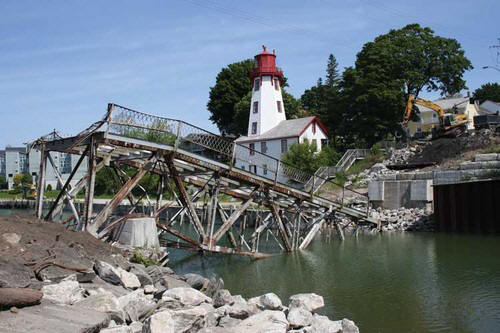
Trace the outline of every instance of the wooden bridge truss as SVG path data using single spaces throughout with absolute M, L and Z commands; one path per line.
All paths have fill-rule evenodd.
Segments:
M 365 195 L 352 192 L 367 203 L 365 209 L 357 209 L 343 205 L 343 199 L 334 200 L 318 193 L 316 183 L 330 183 L 327 179 L 322 179 L 286 164 L 279 160 L 237 144 L 222 137 L 182 121 L 155 116 L 136 111 L 114 104 L 109 104 L 104 118 L 76 136 L 64 138 L 41 138 L 33 144 L 41 153 L 36 209 L 37 217 L 52 220 L 60 213 L 66 203 L 73 213 L 64 223 L 72 222 L 77 230 L 85 230 L 99 237 L 104 237 L 111 230 L 129 217 L 136 216 L 136 210 L 145 197 L 149 203 L 151 194 L 142 188 L 143 194 L 136 198 L 131 192 L 147 174 L 156 174 L 159 178 L 155 204 L 151 204 L 150 215 L 156 218 L 158 230 L 164 245 L 187 250 L 234 254 L 256 257 L 266 256 L 258 249 L 263 235 L 276 241 L 276 247 L 288 252 L 307 248 L 324 223 L 330 221 L 335 214 L 349 215 L 359 222 L 378 223 L 370 215 L 370 209 Z M 93 211 L 94 192 L 96 172 L 104 166 L 112 167 L 121 183 L 121 188 L 98 213 Z M 51 163 L 59 182 L 61 191 L 46 215 L 42 217 L 46 162 Z M 81 155 L 65 183 L 49 153 L 54 151 Z M 263 210 L 264 216 L 251 230 L 243 225 L 240 217 L 250 208 Z M 228 214 L 220 201 L 221 194 L 232 197 L 240 202 L 236 209 Z M 68 185 L 83 162 L 87 163 L 87 174 L 72 188 Z M 113 213 L 124 199 L 129 201 L 131 208 L 125 217 L 116 218 Z M 250 164 L 267 171 L 265 176 L 255 174 L 238 167 L 238 161 Z M 85 189 L 85 202 L 83 212 L 78 212 L 74 204 L 74 197 Z M 207 209 L 201 214 L 195 207 L 195 202 L 203 195 L 209 198 Z M 187 215 L 192 230 L 188 232 L 177 223 L 181 214 Z M 174 215 L 165 220 L 160 220 L 160 215 L 167 207 L 179 207 Z M 175 200 L 163 201 L 163 193 L 169 193 Z M 134 168 L 135 173 L 128 177 L 125 169 Z

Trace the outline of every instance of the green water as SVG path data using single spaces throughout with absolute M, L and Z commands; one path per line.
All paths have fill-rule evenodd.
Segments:
M 255 261 L 247 258 L 221 255 L 202 255 L 172 250 L 169 262 L 178 273 L 197 272 L 206 276 L 216 275 L 223 278 L 228 289 L 234 294 L 251 297 L 273 291 L 285 302 L 290 295 L 303 292 L 313 292 L 324 296 L 326 306 L 320 311 L 334 319 L 349 318 L 355 321 L 363 333 L 450 332 L 500 332 L 500 236 L 439 234 L 435 233 L 387 233 L 374 235 L 363 235 L 356 238 L 348 235 L 344 243 L 335 239 L 327 242 L 317 238 L 308 250 Z M 0 210 L 0 215 L 10 214 L 12 211 Z
M 173 252 L 171 262 L 178 273 L 197 272 L 207 276 L 215 274 L 223 278 L 227 287 L 232 293 L 250 297 L 273 291 L 285 301 L 292 293 L 313 292 L 324 296 L 326 306 L 321 312 L 336 319 L 349 318 L 355 321 L 363 332 L 500 332 L 500 237 L 496 236 L 438 234 L 433 233 L 395 233 L 389 234 L 348 237 L 343 243 L 335 240 L 328 243 L 320 240 L 315 241 L 307 251 L 255 261 L 249 259 L 218 255 L 204 256 Z

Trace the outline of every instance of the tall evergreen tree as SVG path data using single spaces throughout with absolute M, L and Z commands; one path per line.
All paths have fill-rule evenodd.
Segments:
M 326 85 L 330 86 L 331 87 L 337 86 L 340 80 L 337 61 L 333 54 L 330 54 L 328 60 L 327 66 L 326 81 Z

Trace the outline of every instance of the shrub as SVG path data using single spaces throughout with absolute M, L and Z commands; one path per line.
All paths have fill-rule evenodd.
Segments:
M 150 266 L 158 265 L 159 263 L 158 261 L 153 259 L 144 257 L 140 252 L 140 251 L 136 250 L 130 260 L 130 262 L 134 263 L 141 264 L 147 267 Z

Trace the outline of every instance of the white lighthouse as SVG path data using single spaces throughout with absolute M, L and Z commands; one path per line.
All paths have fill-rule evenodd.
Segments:
M 281 121 L 286 120 L 284 105 L 281 91 L 281 87 L 283 80 L 283 73 L 280 68 L 276 67 L 276 55 L 267 51 L 265 46 L 263 46 L 263 51 L 259 54 L 255 56 L 256 66 L 252 72 L 250 77 L 253 83 L 252 95 L 249 118 L 248 137 L 259 135 L 277 126 Z
M 281 88 L 284 77 L 282 70 L 276 66 L 276 54 L 268 52 L 263 45 L 263 51 L 254 57 L 256 61 L 254 70 L 250 73 L 250 78 L 253 83 L 247 136 L 242 136 L 235 140 L 236 143 L 249 149 L 237 150 L 235 158 L 235 166 L 239 168 L 264 177 L 287 182 L 286 175 L 277 175 L 277 161 L 294 144 L 308 142 L 315 145 L 317 151 L 321 150 L 322 146 L 327 143 L 327 131 L 316 116 L 286 120 Z

